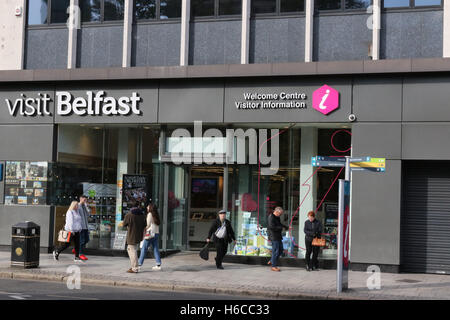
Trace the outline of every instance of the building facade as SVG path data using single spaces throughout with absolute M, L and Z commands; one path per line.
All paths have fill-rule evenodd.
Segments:
M 345 177 L 341 168 L 311 166 L 311 156 L 366 156 L 386 158 L 386 172 L 352 172 L 350 255 L 353 270 L 375 264 L 387 271 L 450 273 L 450 144 L 450 111 L 447 97 L 450 86 L 450 2 L 429 0 L 320 1 L 282 0 L 199 1 L 189 0 L 6 0 L 1 3 L 0 104 L 0 246 L 9 248 L 11 225 L 27 219 L 41 225 L 41 248 L 48 251 L 55 243 L 55 235 L 62 226 L 68 205 L 82 193 L 89 195 L 91 240 L 89 249 L 111 252 L 122 216 L 123 174 L 149 176 L 149 191 L 162 216 L 162 250 L 188 250 L 201 246 L 218 209 L 226 209 L 238 237 L 238 245 L 229 248 L 229 261 L 260 262 L 271 253 L 267 235 L 267 215 L 277 205 L 287 210 L 282 220 L 292 228 L 284 235 L 287 263 L 300 265 L 304 252 L 303 224 L 308 211 L 314 210 L 323 224 L 327 244 L 319 256 L 325 264 L 336 260 L 337 181 Z M 332 111 L 322 109 L 334 92 L 338 98 Z M 315 94 L 322 89 L 327 90 L 315 100 Z

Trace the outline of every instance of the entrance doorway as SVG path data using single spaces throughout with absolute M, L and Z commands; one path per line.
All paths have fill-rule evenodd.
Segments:
M 190 181 L 189 185 L 190 189 L 189 224 L 189 245 L 190 249 L 197 249 L 203 247 L 208 234 L 209 229 L 212 223 L 217 217 L 217 213 L 224 208 L 224 202 L 227 197 L 226 186 L 228 177 L 224 175 L 224 166 L 192 166 L 190 169 Z

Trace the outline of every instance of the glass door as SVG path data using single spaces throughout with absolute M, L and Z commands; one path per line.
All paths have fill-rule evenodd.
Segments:
M 188 250 L 188 231 L 188 205 L 189 180 L 187 167 L 181 166 L 177 166 L 170 164 L 165 164 L 164 181 L 164 207 L 163 242 L 163 249 L 167 249 Z

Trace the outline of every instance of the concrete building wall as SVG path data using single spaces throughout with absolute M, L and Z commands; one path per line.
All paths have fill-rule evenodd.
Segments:
M 26 0 L 2 0 L 0 3 L 0 70 L 19 70 L 23 68 L 24 47 L 26 7 Z M 16 16 L 15 11 L 16 7 L 22 8 L 22 13 L 20 16 Z
M 250 63 L 266 63 L 289 62 L 304 62 L 305 48 L 305 20 L 302 16 L 301 18 L 285 18 L 263 19 L 252 19 L 250 26 L 250 46 L 249 59 Z
M 163 24 L 139 24 L 133 26 L 132 53 L 132 66 L 174 66 L 179 65 L 180 45 L 180 32 L 181 28 L 180 23 L 165 23 Z
M 189 30 L 189 65 L 231 64 L 237 64 L 240 62 L 241 38 L 241 20 L 237 21 L 191 22 Z
M 369 49 L 372 42 L 372 31 L 367 26 L 367 22 L 370 16 L 366 14 L 356 15 L 326 15 L 314 17 L 314 33 L 313 37 L 314 55 L 314 61 L 358 60 L 369 60 Z
M 443 57 L 443 11 L 439 10 L 437 11 L 394 12 L 382 14 L 380 55 L 382 59 L 420 58 Z
M 123 25 L 119 25 L 115 26 L 83 27 L 78 31 L 77 44 L 77 66 L 81 68 L 119 67 L 122 66 Z
M 52 246 L 52 242 L 50 241 L 51 233 L 53 233 L 51 212 L 51 208 L 48 206 L 15 206 L 7 205 L 9 206 L 0 205 L 0 246 L 11 246 L 11 240 L 12 226 L 20 222 L 31 221 L 39 225 L 41 233 L 40 238 L 40 244 L 41 248 L 48 248 Z
M 64 27 L 59 28 L 45 29 L 27 29 L 26 34 L 25 63 L 25 69 L 62 69 L 67 68 L 67 62 L 68 30 Z

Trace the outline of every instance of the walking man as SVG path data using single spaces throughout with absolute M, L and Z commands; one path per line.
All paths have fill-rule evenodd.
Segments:
M 271 270 L 278 272 L 282 271 L 278 268 L 278 258 L 282 255 L 283 251 L 282 236 L 282 228 L 288 229 L 288 227 L 282 224 L 279 217 L 283 214 L 283 209 L 280 207 L 276 207 L 273 213 L 269 216 L 268 221 L 269 240 L 271 241 L 272 245 L 272 257 L 268 264 L 272 266 Z
M 89 241 L 88 219 L 90 214 L 90 210 L 88 208 L 86 204 L 87 202 L 87 198 L 85 195 L 81 195 L 78 207 L 78 211 L 79 211 L 81 217 L 81 221 L 82 229 L 80 235 L 80 259 L 85 261 L 89 259 L 85 256 L 85 251 L 86 245 Z
M 138 261 L 137 250 L 140 243 L 143 239 L 143 235 L 146 224 L 146 217 L 141 209 L 137 207 L 136 203 L 133 203 L 132 207 L 129 212 L 125 217 L 122 226 L 128 228 L 127 237 L 127 249 L 131 264 L 131 268 L 126 272 L 131 273 L 138 273 L 139 268 L 138 265 Z
M 219 217 L 212 224 L 208 234 L 207 242 L 210 242 L 212 236 L 216 247 L 217 252 L 216 261 L 216 265 L 217 269 L 223 270 L 222 262 L 227 252 L 228 244 L 235 240 L 236 243 L 235 234 L 231 225 L 230 221 L 226 219 L 226 210 L 221 210 L 218 214 Z

